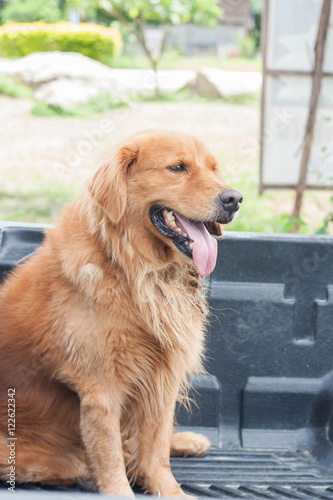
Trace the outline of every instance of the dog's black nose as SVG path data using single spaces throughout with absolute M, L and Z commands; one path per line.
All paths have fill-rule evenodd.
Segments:
M 242 203 L 243 199 L 243 197 L 241 193 L 235 190 L 227 190 L 222 192 L 219 196 L 220 202 L 225 210 L 229 212 L 230 213 L 235 212 L 239 210 L 239 203 Z

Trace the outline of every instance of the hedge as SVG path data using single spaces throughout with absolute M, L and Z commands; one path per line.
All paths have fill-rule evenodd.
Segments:
M 9 22 L 0 27 L 0 56 L 9 57 L 21 57 L 34 52 L 65 51 L 63 52 L 77 52 L 103 63 L 107 62 L 113 57 L 120 52 L 122 43 L 119 31 L 113 28 L 108 28 L 103 26 L 85 23 L 78 25 L 73 25 L 67 22 L 61 22 L 53 24 L 48 24 L 42 21 L 32 23 L 13 23 Z

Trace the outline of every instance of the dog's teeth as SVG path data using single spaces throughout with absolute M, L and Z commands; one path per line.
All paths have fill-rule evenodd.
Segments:
M 166 208 L 165 207 L 162 211 L 162 212 L 165 218 L 167 225 L 177 233 L 187 238 L 188 236 L 186 232 L 183 232 L 183 230 L 177 226 L 177 224 L 173 211 Z
M 191 242 L 189 245 L 190 250 L 194 251 L 193 250 L 194 246 L 194 242 Z
M 171 223 L 175 223 L 175 219 L 172 211 L 165 209 L 164 209 L 163 213 L 167 221 Z

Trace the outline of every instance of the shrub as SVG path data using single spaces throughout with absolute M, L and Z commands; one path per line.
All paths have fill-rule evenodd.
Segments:
M 103 63 L 108 61 L 120 52 L 121 44 L 121 39 L 119 31 L 115 29 L 97 25 L 83 23 L 79 25 L 73 25 L 67 22 L 61 22 L 54 24 L 48 24 L 42 21 L 34 23 L 7 23 L 0 28 L 0 56 L 11 57 L 21 57 L 29 54 L 35 52 L 61 51 L 66 52 L 77 52 Z

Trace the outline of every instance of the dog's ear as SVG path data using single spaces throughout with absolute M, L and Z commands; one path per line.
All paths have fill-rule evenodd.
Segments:
M 220 224 L 216 222 L 206 222 L 204 223 L 209 233 L 214 236 L 222 236 L 223 234 L 223 226 Z
M 125 213 L 127 200 L 127 179 L 130 168 L 134 163 L 137 158 L 139 150 L 135 145 L 124 145 L 114 152 L 108 160 L 102 164 L 88 184 L 88 189 L 95 202 L 106 212 L 112 223 L 117 224 L 121 219 Z

